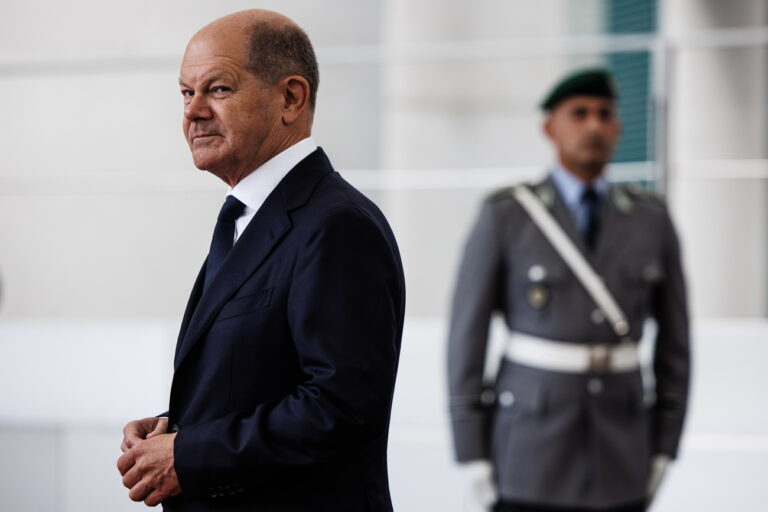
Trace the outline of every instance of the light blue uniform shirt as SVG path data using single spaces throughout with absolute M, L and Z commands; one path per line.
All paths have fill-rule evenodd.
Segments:
M 581 199 L 584 191 L 587 187 L 584 183 L 562 167 L 558 165 L 552 169 L 551 174 L 554 184 L 575 222 L 578 229 L 583 233 L 586 231 L 588 219 L 587 216 L 587 208 Z M 592 185 L 599 197 L 600 201 L 604 200 L 608 193 L 609 185 L 606 179 L 601 176 Z

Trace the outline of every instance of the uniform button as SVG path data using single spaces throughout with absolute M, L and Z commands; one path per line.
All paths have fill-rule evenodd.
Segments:
M 614 329 L 619 336 L 623 336 L 629 333 L 629 327 L 626 321 L 620 319 L 616 321 L 614 325 Z
M 642 271 L 643 278 L 647 281 L 653 281 L 659 278 L 659 269 L 654 265 L 646 265 Z
M 594 395 L 598 394 L 602 392 L 604 386 L 602 380 L 598 378 L 594 378 L 589 380 L 587 384 L 587 388 L 590 393 Z
M 541 265 L 537 264 L 529 267 L 528 274 L 529 280 L 535 282 L 539 282 L 543 280 L 546 276 L 546 269 Z
M 507 407 L 511 406 L 515 403 L 515 398 L 514 394 L 510 391 L 503 391 L 499 396 L 499 402 L 501 406 Z
M 595 324 L 600 324 L 604 322 L 605 321 L 605 317 L 601 310 L 600 309 L 596 309 L 592 311 L 591 316 L 591 321 Z
M 486 405 L 492 405 L 495 400 L 495 392 L 491 389 L 486 389 L 481 393 L 480 400 L 481 404 Z

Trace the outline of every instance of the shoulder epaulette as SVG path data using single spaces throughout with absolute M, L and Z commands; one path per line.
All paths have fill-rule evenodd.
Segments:
M 487 196 L 486 200 L 491 202 L 506 199 L 513 197 L 512 192 L 515 186 L 508 186 L 494 191 Z
M 665 198 L 662 194 L 649 190 L 634 183 L 631 183 L 621 186 L 633 199 L 641 201 L 647 201 L 659 204 L 665 206 L 666 202 Z

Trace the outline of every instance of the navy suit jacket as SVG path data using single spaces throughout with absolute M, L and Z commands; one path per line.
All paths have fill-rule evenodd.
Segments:
M 206 292 L 202 293 L 205 264 L 193 288 L 178 339 L 169 413 L 169 430 L 177 432 L 173 456 L 183 494 L 163 502 L 165 511 L 392 511 L 387 475 L 386 456 L 388 427 L 403 327 L 405 292 L 402 264 L 395 239 L 380 209 L 337 174 L 321 149 L 316 150 L 289 172 L 264 203 L 236 243 Z

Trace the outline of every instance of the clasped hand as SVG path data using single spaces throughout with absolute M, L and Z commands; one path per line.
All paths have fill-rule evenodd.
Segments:
M 169 497 L 180 494 L 181 490 L 174 467 L 173 448 L 176 434 L 166 434 L 168 422 L 168 418 L 146 418 L 128 423 L 124 429 L 124 436 L 121 446 L 123 454 L 117 461 L 117 467 L 123 477 L 122 482 L 129 490 L 129 498 L 134 501 L 142 501 L 148 506 L 154 507 Z

